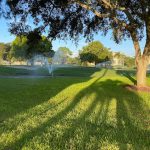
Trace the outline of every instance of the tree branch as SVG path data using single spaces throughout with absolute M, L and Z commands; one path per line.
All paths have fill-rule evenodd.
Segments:
M 94 9 L 90 6 L 86 4 L 79 1 L 73 1 L 83 8 L 87 10 L 89 10 L 94 13 L 97 17 L 102 18 L 106 18 L 110 16 L 110 14 L 109 13 L 105 14 L 102 14 Z
M 150 55 L 150 16 L 147 20 L 146 25 L 146 42 L 143 54 L 146 55 Z
M 124 27 L 130 32 L 133 42 L 135 49 L 135 53 L 136 61 L 141 55 L 141 50 L 138 38 L 136 34 L 137 33 L 133 31 L 136 30 L 136 26 L 133 25 L 134 23 L 134 20 L 128 11 L 124 8 L 118 7 L 118 5 L 116 4 L 112 5 L 108 0 L 100 0 L 102 1 L 97 1 L 106 8 L 109 12 L 109 14 L 102 14 L 97 11 L 88 5 L 79 1 L 74 1 L 83 8 L 84 8 L 91 11 L 97 16 L 100 18 L 104 18 L 109 17 L 113 19 L 118 26 Z M 120 18 L 117 18 L 116 10 L 121 11 L 126 15 L 130 23 L 129 24 L 124 21 L 119 19 Z M 132 24 L 132 26 L 130 26 L 131 24 Z
M 135 50 L 135 54 L 136 64 L 138 61 L 138 59 L 141 55 L 141 50 L 140 46 L 139 41 L 138 39 L 135 31 L 130 31 L 130 32 L 133 42 Z
M 104 3 L 106 9 L 107 8 L 112 8 L 114 7 L 110 4 L 111 3 L 106 0 L 100 0 Z

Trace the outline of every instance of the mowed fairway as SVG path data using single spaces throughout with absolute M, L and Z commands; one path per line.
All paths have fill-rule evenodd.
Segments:
M 112 70 L 105 70 L 103 69 L 88 77 L 60 77 L 37 79 L 0 79 L 0 149 L 9 150 L 17 150 L 21 149 L 26 150 L 56 150 L 60 149 L 63 150 L 67 149 L 74 150 L 78 149 L 95 150 L 121 149 L 148 150 L 150 149 L 150 94 L 144 93 L 139 93 L 126 90 L 123 85 L 131 82 L 129 79 L 116 73 Z

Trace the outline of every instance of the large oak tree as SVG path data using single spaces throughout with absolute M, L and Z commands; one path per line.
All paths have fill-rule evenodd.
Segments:
M 78 36 L 83 35 L 88 39 L 92 39 L 94 33 L 101 31 L 105 34 L 110 30 L 112 31 L 114 39 L 117 43 L 124 39 L 128 38 L 132 38 L 135 49 L 135 53 L 137 70 L 137 86 L 146 86 L 146 73 L 149 56 L 150 50 L 150 5 L 149 0 L 7 0 L 7 12 L 10 17 L 17 17 L 16 22 L 11 23 L 11 32 L 18 34 L 22 32 L 27 32 L 31 28 L 25 23 L 28 19 L 28 17 L 32 17 L 34 24 L 37 25 L 40 31 L 48 30 L 48 36 L 53 38 L 60 37 L 66 37 L 70 36 L 71 38 L 78 39 Z M 145 34 L 146 38 L 146 43 L 144 49 L 145 50 L 141 50 L 139 42 Z M 144 30 L 146 31 L 144 35 Z

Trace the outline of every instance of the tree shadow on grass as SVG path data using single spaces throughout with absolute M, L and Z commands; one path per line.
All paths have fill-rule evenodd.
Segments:
M 150 131 L 148 130 L 146 122 L 148 121 L 149 110 L 148 106 L 144 103 L 142 98 L 136 93 L 125 90 L 122 86 L 123 83 L 117 80 L 107 80 L 101 81 L 100 78 L 93 80 L 93 82 L 86 87 L 77 94 L 68 106 L 67 106 L 61 111 L 54 115 L 38 127 L 34 128 L 28 132 L 24 133 L 21 138 L 12 143 L 6 146 L 12 149 L 20 148 L 25 145 L 26 145 L 33 140 L 38 137 L 41 143 L 45 143 L 45 133 L 50 132 L 47 141 L 48 144 L 51 149 L 100 149 L 104 147 L 106 148 L 114 145 L 122 149 L 143 149 L 149 148 L 150 144 L 149 138 L 150 136 Z M 68 124 L 68 128 L 64 126 L 62 133 L 58 136 L 54 133 L 49 128 L 53 127 L 54 131 L 56 130 L 58 124 Z M 77 114 L 76 111 L 78 110 L 79 104 L 83 104 L 81 103 L 86 104 L 83 109 L 79 109 L 82 114 Z M 89 98 L 93 95 L 93 100 Z M 69 114 L 70 118 L 67 117 Z M 106 74 L 104 73 L 102 77 Z M 113 107 L 111 106 L 113 102 Z M 97 106 L 99 106 L 97 110 Z
M 38 132 L 38 134 L 42 134 L 43 130 L 44 129 L 48 126 L 51 126 L 55 124 L 60 120 L 64 118 L 66 114 L 67 115 L 80 101 L 80 99 L 78 98 L 74 100 L 67 106 L 66 107 L 66 108 L 59 112 L 55 115 L 51 116 L 53 117 L 51 118 L 47 121 L 40 125 L 39 127 L 31 129 L 32 130 L 26 133 L 23 133 L 23 136 L 22 134 L 20 139 L 15 141 L 15 142 L 10 143 L 12 144 L 7 144 L 3 147 L 9 148 L 7 147 L 12 148 L 21 147 L 24 143 L 26 140 L 27 138 L 30 142 L 30 138 L 31 140 Z M 99 79 L 105 76 L 105 75 L 107 71 L 108 70 L 104 70 L 104 72 L 100 78 L 96 79 L 97 80 L 93 82 L 96 82 Z M 12 129 L 9 127 L 8 126 L 7 132 L 11 132 L 10 131 L 14 129 Z M 46 113 L 45 109 L 44 111 L 40 112 L 41 113 Z M 39 114 L 38 113 L 36 114 L 35 112 L 35 115 Z M 95 83 L 91 83 L 93 84 Z M 32 113 L 34 114 L 34 112 Z M 17 126 L 16 128 L 18 128 Z M 20 123 L 20 120 L 19 121 Z
M 135 76 L 136 72 L 134 71 L 121 70 L 117 70 L 116 73 L 123 76 L 127 78 L 135 85 L 137 84 L 137 82 L 135 78 L 132 76 Z
M 94 91 L 97 95 L 92 103 L 83 114 L 79 117 L 72 120 L 72 126 L 64 132 L 63 136 L 55 141 L 61 141 L 57 148 L 62 150 L 67 144 L 67 149 L 70 149 L 70 138 L 74 143 L 75 149 L 102 149 L 103 143 L 108 142 L 107 144 L 113 144 L 117 143 L 117 145 L 121 150 L 128 149 L 148 149 L 150 146 L 149 136 L 150 138 L 150 132 L 147 127 L 147 123 L 149 122 L 149 107 L 145 104 L 140 96 L 135 93 L 130 92 L 122 88 L 123 83 L 117 80 L 116 81 L 110 80 L 99 82 L 95 82 L 89 87 L 80 92 L 74 99 L 82 99 L 85 95 L 85 91 L 87 91 L 87 95 L 91 95 Z M 115 99 L 116 103 L 116 118 L 116 125 L 112 124 L 108 115 L 108 110 L 109 108 L 111 104 L 112 99 Z M 92 121 L 88 119 L 94 110 L 97 105 L 101 106 L 99 110 L 95 115 L 95 119 L 96 120 Z M 81 135 L 82 138 L 77 143 L 77 134 Z M 52 145 L 54 150 L 56 146 L 53 143 Z M 83 134 L 77 133 L 79 129 Z M 109 111 L 113 113 L 113 110 L 110 110 Z M 93 137 L 94 141 L 91 141 Z M 110 146 L 108 145 L 106 149 Z
M 0 123 L 9 118 L 11 118 L 16 115 L 22 112 L 24 112 L 31 108 L 41 104 L 47 101 L 59 93 L 66 88 L 74 84 L 85 82 L 90 79 L 88 78 L 70 78 L 66 80 L 65 80 L 62 78 L 48 78 L 44 79 L 0 79 L 1 84 L 0 87 Z

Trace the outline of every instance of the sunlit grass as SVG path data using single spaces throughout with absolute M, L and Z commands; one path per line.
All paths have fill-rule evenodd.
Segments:
M 146 149 L 150 149 L 150 95 L 146 93 L 137 93 L 126 90 L 123 85 L 127 83 L 131 83 L 128 79 L 122 76 L 115 74 L 114 71 L 107 70 L 103 70 L 95 73 L 96 77 L 92 78 L 88 77 L 84 78 L 77 77 L 40 79 L 0 79 L 0 145 L 0 149 L 17 149 L 32 150 L 43 149 L 47 150 L 51 149 L 55 150 L 60 149 L 89 149 L 93 150 L 100 149 Z

